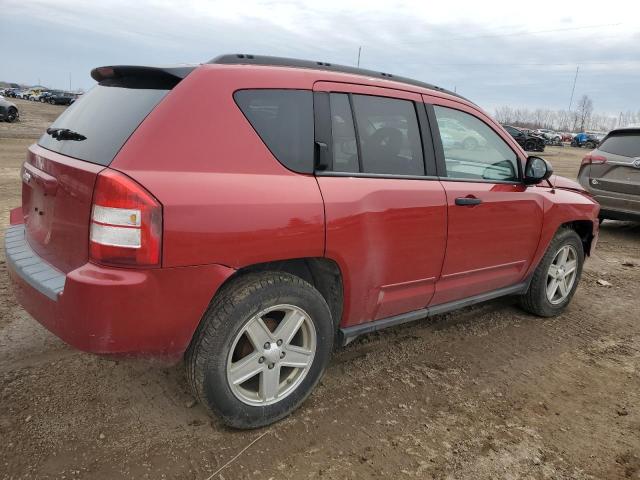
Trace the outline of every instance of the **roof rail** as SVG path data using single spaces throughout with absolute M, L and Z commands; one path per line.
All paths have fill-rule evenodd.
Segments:
M 313 61 L 282 57 L 258 55 L 246 54 L 224 54 L 214 58 L 206 63 L 213 64 L 239 64 L 273 66 L 280 66 L 330 71 L 360 75 L 394 81 L 446 93 L 468 101 L 469 100 L 456 93 L 437 86 L 416 80 L 387 73 L 347 66 L 318 61 Z

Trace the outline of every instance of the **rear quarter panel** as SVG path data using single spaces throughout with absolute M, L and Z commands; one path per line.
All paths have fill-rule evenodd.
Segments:
M 214 65 L 204 65 L 197 69 L 173 89 L 141 125 L 119 153 L 111 167 L 128 174 L 147 188 L 163 205 L 164 232 L 163 241 L 163 267 L 216 263 L 236 268 L 261 262 L 300 257 L 321 257 L 324 253 L 324 211 L 322 199 L 315 177 L 291 172 L 276 160 L 253 129 L 233 100 L 233 91 L 250 88 L 292 88 L 312 90 L 313 76 L 298 75 L 292 78 L 277 71 L 264 70 L 259 74 L 247 74 L 242 67 L 221 69 Z

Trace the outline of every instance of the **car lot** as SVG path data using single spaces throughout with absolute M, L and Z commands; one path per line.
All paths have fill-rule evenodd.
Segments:
M 305 405 L 291 417 L 265 430 L 238 433 L 224 428 L 191 401 L 180 365 L 162 370 L 141 360 L 112 360 L 75 352 L 47 332 L 16 305 L 7 287 L 6 268 L 0 252 L 0 410 L 0 471 L 4 478 L 117 478 L 207 478 L 254 441 L 260 439 L 213 478 L 335 478 L 390 477 L 401 471 L 406 478 L 622 478 L 640 475 L 640 326 L 637 321 L 640 303 L 635 291 L 640 275 L 640 225 L 621 222 L 604 222 L 596 256 L 587 262 L 581 286 L 565 315 L 546 320 L 524 314 L 507 299 L 362 338 L 336 354 L 322 384 Z M 0 221 L 6 226 L 9 209 L 20 204 L 19 168 L 27 147 L 64 108 L 18 100 L 22 120 L 16 124 L 0 124 Z M 575 179 L 584 150 L 548 146 L 543 156 L 551 161 L 558 173 Z M 598 280 L 609 282 L 611 287 L 598 285 Z

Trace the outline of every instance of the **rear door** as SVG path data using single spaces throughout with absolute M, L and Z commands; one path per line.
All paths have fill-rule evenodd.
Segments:
M 316 116 L 317 178 L 325 204 L 326 232 L 326 255 L 340 265 L 344 277 L 345 299 L 342 327 L 350 326 L 424 308 L 433 296 L 436 279 L 441 270 L 446 240 L 446 202 L 444 189 L 435 176 L 435 162 L 430 136 L 421 136 L 419 122 L 427 122 L 420 96 L 413 93 L 353 84 L 318 82 L 314 88 L 314 111 Z
M 492 121 L 477 111 L 464 105 L 439 98 L 424 96 L 433 131 L 439 177 L 446 192 L 448 213 L 448 238 L 442 274 L 437 284 L 432 305 L 443 304 L 516 284 L 523 280 L 539 242 L 543 217 L 543 199 L 534 188 L 526 188 L 520 179 L 524 157 L 508 135 L 498 131 Z M 447 140 L 455 136 L 459 140 L 453 143 Z M 456 135 L 449 133 L 455 127 Z
M 592 162 L 589 168 L 589 175 L 591 187 L 596 190 L 597 195 L 600 190 L 604 196 L 608 192 L 635 195 L 640 195 L 640 129 L 630 129 L 610 133 L 592 155 L 603 155 L 606 159 L 605 163 Z M 628 210 L 632 209 L 630 204 Z
M 128 67 L 127 75 L 114 78 L 105 79 L 61 114 L 37 143 L 29 148 L 27 159 L 22 168 L 22 206 L 27 240 L 34 251 L 56 268 L 66 273 L 85 263 L 88 258 L 88 243 L 93 189 L 98 173 L 109 165 L 125 142 L 142 121 L 180 79 L 172 77 L 164 71 L 154 73 L 154 69 L 143 69 L 144 75 L 136 75 L 135 67 Z

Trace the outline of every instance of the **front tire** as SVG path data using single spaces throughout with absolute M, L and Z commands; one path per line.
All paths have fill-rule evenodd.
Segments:
M 7 113 L 6 120 L 7 122 L 11 123 L 17 120 L 18 116 L 18 112 L 16 108 L 14 107 L 10 107 Z
M 226 425 L 242 429 L 256 428 L 276 422 L 293 412 L 307 398 L 323 375 L 330 358 L 334 340 L 334 327 L 329 307 L 320 293 L 310 284 L 298 277 L 282 272 L 250 273 L 231 282 L 217 294 L 204 316 L 186 355 L 187 376 L 195 397 L 213 413 L 219 416 Z
M 584 253 L 582 241 L 575 231 L 567 228 L 561 228 L 555 236 L 534 273 L 529 287 L 526 293 L 521 297 L 520 301 L 522 308 L 529 312 L 542 317 L 551 317 L 562 313 L 573 297 L 581 276 L 584 259 Z

